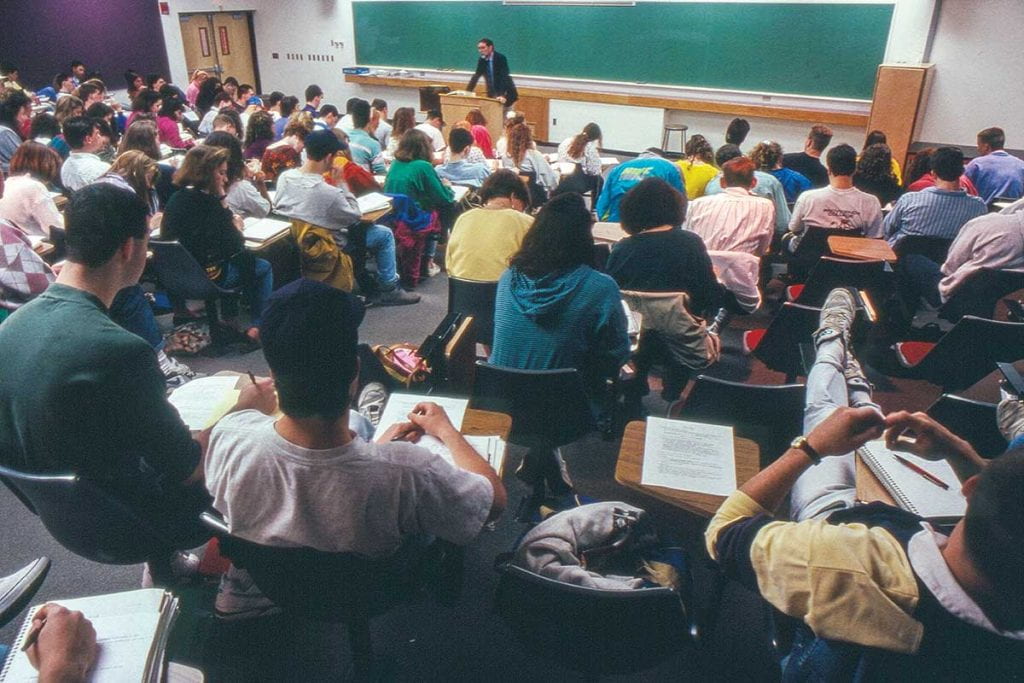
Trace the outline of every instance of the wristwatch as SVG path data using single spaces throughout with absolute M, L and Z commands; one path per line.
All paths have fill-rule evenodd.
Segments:
M 806 436 L 800 435 L 793 439 L 790 445 L 791 448 L 804 451 L 815 466 L 821 462 L 821 458 L 817 451 L 810 445 Z

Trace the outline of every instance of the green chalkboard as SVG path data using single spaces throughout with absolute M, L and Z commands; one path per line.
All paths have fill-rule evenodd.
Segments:
M 639 2 L 634 6 L 508 5 L 495 1 L 427 1 L 353 2 L 357 60 L 360 65 L 473 70 L 477 58 L 476 41 L 485 35 L 495 41 L 497 50 L 508 57 L 512 74 L 549 76 L 863 99 L 871 98 L 876 68 L 883 58 L 893 11 L 893 4 L 652 2 Z

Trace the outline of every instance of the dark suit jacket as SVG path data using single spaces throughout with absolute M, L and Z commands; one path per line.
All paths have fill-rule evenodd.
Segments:
M 466 90 L 473 91 L 479 79 L 483 77 L 487 86 L 487 96 L 495 98 L 501 96 L 506 97 L 505 106 L 509 108 L 519 97 L 515 86 L 511 78 L 506 57 L 499 53 L 493 52 L 493 61 L 494 82 L 489 81 L 487 60 L 479 57 L 476 70 L 469 82 Z

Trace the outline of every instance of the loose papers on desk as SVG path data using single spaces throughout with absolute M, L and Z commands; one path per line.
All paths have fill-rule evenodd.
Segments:
M 385 195 L 374 192 L 362 196 L 356 199 L 361 213 L 365 214 L 389 208 L 391 204 L 391 199 Z
M 201 431 L 213 425 L 236 404 L 240 393 L 235 387 L 239 376 L 232 375 L 228 376 L 214 376 L 195 379 L 174 390 L 167 400 L 175 407 L 182 419 L 191 431 Z
M 269 218 L 261 218 L 249 217 L 244 219 L 244 223 L 243 234 L 246 240 L 257 242 L 264 242 L 290 229 L 291 224 L 285 221 Z
M 376 439 L 384 434 L 392 425 L 409 421 L 408 416 L 414 409 L 417 404 L 426 401 L 435 403 L 444 409 L 454 428 L 460 431 L 469 400 L 441 396 L 400 393 L 392 393 L 389 398 L 375 431 Z M 415 444 L 440 456 L 454 464 L 449 449 L 438 439 L 430 435 L 424 434 Z
M 647 419 L 641 485 L 661 486 L 685 491 L 724 496 L 730 495 L 737 487 L 733 432 L 731 427 L 651 417 Z
M 452 185 L 451 188 L 453 192 L 454 197 L 453 201 L 456 203 L 461 202 L 468 193 L 470 189 L 468 186 L 462 185 Z

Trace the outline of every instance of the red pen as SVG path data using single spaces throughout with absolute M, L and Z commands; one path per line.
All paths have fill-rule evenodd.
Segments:
M 949 490 L 950 486 L 931 473 L 906 459 L 898 455 L 893 454 L 896 460 L 908 468 L 929 480 L 930 481 L 945 490 Z

